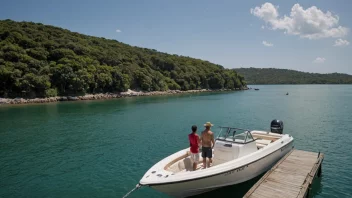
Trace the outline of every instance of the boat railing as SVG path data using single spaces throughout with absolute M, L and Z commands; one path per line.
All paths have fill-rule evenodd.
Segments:
M 223 128 L 234 129 L 247 131 L 251 131 L 252 130 L 239 128 L 234 127 L 220 126 L 219 127 L 219 128 Z
M 244 131 L 245 135 L 246 134 L 244 138 L 243 139 L 243 143 L 247 143 L 248 143 L 255 140 L 250 132 L 251 130 L 234 127 L 230 127 L 220 126 L 219 125 L 220 131 L 217 136 L 216 140 L 227 140 L 228 136 L 229 138 L 229 134 L 231 131 L 233 132 L 232 136 L 235 137 L 236 130 Z M 230 142 L 233 142 L 240 143 L 240 142 L 234 140 Z M 223 129 L 226 129 L 225 133 L 224 131 L 223 133 Z M 223 138 L 220 138 L 220 136 L 223 136 Z M 247 142 L 247 138 L 249 141 Z M 232 131 L 233 129 L 234 131 Z M 249 136 L 251 137 L 248 137 Z

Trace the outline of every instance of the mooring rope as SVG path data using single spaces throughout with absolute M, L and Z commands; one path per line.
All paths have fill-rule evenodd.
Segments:
M 135 188 L 134 188 L 129 192 L 125 195 L 122 197 L 124 198 L 128 197 L 132 192 L 141 187 L 140 183 L 139 185 L 138 183 Z

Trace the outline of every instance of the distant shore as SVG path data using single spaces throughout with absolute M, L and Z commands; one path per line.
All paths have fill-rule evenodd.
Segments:
M 127 92 L 113 93 L 107 93 L 89 94 L 82 96 L 62 96 L 43 98 L 30 98 L 32 99 L 26 98 L 13 98 L 15 99 L 7 98 L 0 98 L 0 105 L 5 104 L 24 104 L 45 103 L 60 102 L 69 101 L 92 100 L 101 100 L 119 98 L 131 97 L 144 96 L 169 95 L 183 94 L 188 93 L 214 92 L 226 92 L 239 90 L 241 89 L 228 89 L 212 90 L 208 89 L 192 90 L 182 91 L 178 90 L 158 91 L 147 92 L 141 91 L 134 91 L 129 89 Z M 249 88 L 245 88 L 241 90 L 245 90 Z

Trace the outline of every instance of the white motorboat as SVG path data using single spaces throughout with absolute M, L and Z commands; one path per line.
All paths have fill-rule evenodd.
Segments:
M 254 130 L 252 131 L 229 127 L 221 127 L 220 133 L 215 140 L 215 144 L 213 148 L 213 162 L 211 166 L 204 169 L 201 156 L 197 168 L 194 172 L 193 170 L 190 158 L 189 148 L 184 149 L 173 154 L 163 159 L 150 168 L 138 183 L 143 186 L 148 186 L 174 197 L 185 197 L 203 193 L 221 187 L 242 183 L 258 176 L 266 172 L 278 161 L 293 148 L 293 137 L 287 134 L 280 134 L 281 129 L 276 130 L 272 124 L 272 132 L 260 131 Z

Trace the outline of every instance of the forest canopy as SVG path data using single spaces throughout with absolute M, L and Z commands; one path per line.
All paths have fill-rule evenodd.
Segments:
M 303 72 L 292 70 L 285 69 L 267 68 L 237 68 L 236 71 L 244 76 L 248 84 L 352 84 L 352 75 L 337 73 L 324 74 Z
M 48 97 L 60 95 L 83 95 L 89 93 L 120 92 L 130 89 L 149 91 L 206 89 L 228 89 L 243 88 L 246 84 L 243 77 L 234 70 L 206 61 L 188 57 L 164 53 L 151 49 L 135 47 L 113 40 L 84 35 L 60 28 L 31 22 L 17 22 L 10 20 L 0 20 L 0 97 Z

